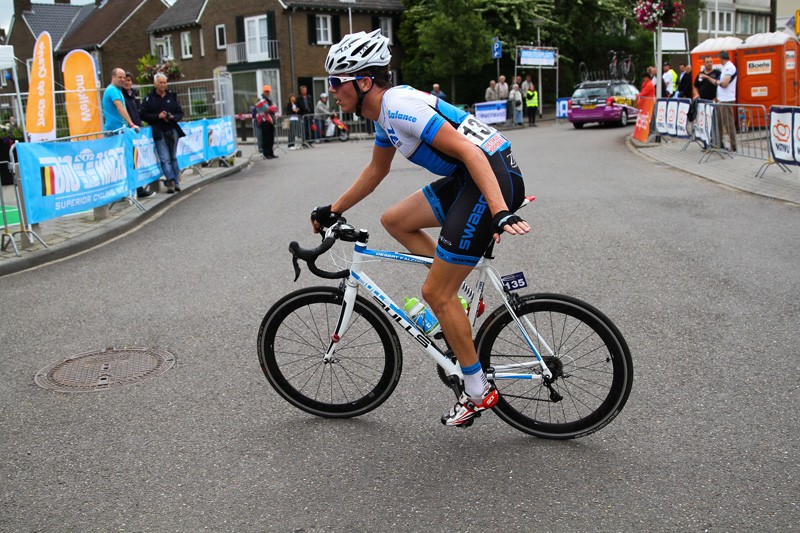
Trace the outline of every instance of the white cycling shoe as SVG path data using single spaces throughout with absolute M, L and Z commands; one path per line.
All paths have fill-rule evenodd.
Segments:
M 490 385 L 484 392 L 480 399 L 470 398 L 464 392 L 450 411 L 442 415 L 441 421 L 445 426 L 462 427 L 467 427 L 472 424 L 475 418 L 479 417 L 481 412 L 492 408 L 499 402 L 499 393 L 494 385 Z

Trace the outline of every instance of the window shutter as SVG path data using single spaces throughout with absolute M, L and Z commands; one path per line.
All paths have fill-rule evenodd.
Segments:
M 276 15 L 274 9 L 266 12 L 267 20 L 267 24 L 268 40 L 277 40 L 276 23 Z
M 376 16 L 372 16 L 371 26 L 372 30 L 379 29 L 381 28 L 380 22 L 380 18 Z
M 331 38 L 333 43 L 337 43 L 341 40 L 340 19 L 339 14 L 335 14 L 331 16 L 331 34 L 332 32 Z
M 309 44 L 312 45 L 316 44 L 316 18 L 314 14 L 309 14 L 307 17 L 308 30 L 308 34 Z
M 241 43 L 245 42 L 246 38 L 245 39 L 244 16 L 236 16 L 235 19 L 236 43 Z

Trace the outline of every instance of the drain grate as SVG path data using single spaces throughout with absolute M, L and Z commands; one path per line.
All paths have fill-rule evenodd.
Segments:
M 110 347 L 102 351 L 82 353 L 47 366 L 38 372 L 35 377 L 36 384 L 43 388 L 64 392 L 87 392 L 102 391 L 134 383 L 159 376 L 171 368 L 175 362 L 175 357 L 169 352 L 155 348 L 121 347 Z

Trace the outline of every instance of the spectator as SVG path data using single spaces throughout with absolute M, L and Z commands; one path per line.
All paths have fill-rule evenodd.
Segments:
M 525 96 L 528 118 L 528 125 L 532 127 L 537 127 L 535 121 L 539 103 L 538 91 L 532 82 L 529 86 Z
M 125 72 L 125 80 L 122 92 L 124 98 L 126 110 L 135 125 L 141 127 L 142 123 L 140 115 L 140 104 L 138 98 L 138 91 L 133 88 L 133 80 L 130 72 Z M 137 198 L 142 199 L 148 198 L 153 196 L 157 193 L 154 191 L 149 191 L 144 187 L 137 187 Z
M 446 101 L 447 97 L 446 93 L 440 90 L 440 85 L 437 83 L 435 83 L 430 94 L 442 100 Z
M 737 70 L 734 64 L 730 61 L 730 57 L 728 52 L 724 50 L 719 53 L 719 58 L 722 64 L 722 70 L 719 80 L 716 81 L 717 87 L 717 101 L 721 104 L 718 109 L 721 122 L 720 133 L 720 141 L 721 143 L 724 131 L 727 131 L 730 144 L 730 150 L 736 153 L 735 108 L 734 104 L 736 101 L 736 85 L 735 81 L 737 74 Z
M 322 93 L 319 100 L 315 106 L 314 125 L 316 129 L 315 138 L 321 140 L 325 137 L 325 131 L 324 127 L 331 114 L 328 104 L 328 97 L 327 93 Z
M 257 123 L 261 131 L 262 143 L 262 154 L 267 159 L 275 159 L 279 157 L 274 154 L 275 116 L 277 109 L 270 97 L 271 93 L 271 85 L 264 85 L 262 88 L 262 94 L 260 99 L 255 106 L 256 118 Z
M 533 83 L 531 74 L 526 74 L 525 79 L 525 80 L 520 86 L 522 94 L 524 95 L 527 93 L 528 89 Z
M 102 104 L 104 119 L 104 129 L 107 131 L 114 131 L 128 126 L 138 132 L 140 128 L 132 120 L 126 109 L 124 97 L 122 91 L 125 81 L 125 71 L 120 68 L 113 68 L 111 76 L 111 82 L 106 88 L 103 95 Z
M 303 118 L 307 115 L 314 113 L 314 104 L 312 96 L 308 92 L 308 87 L 302 84 L 299 88 L 300 94 L 297 100 L 297 103 L 300 110 L 300 116 L 303 123 L 303 140 L 304 144 L 308 140 L 312 139 L 311 130 L 310 131 L 311 124 L 310 119 Z
M 640 108 L 642 107 L 642 100 L 645 98 L 650 98 L 655 99 L 656 95 L 655 86 L 654 86 L 649 72 L 645 72 L 642 77 L 641 86 L 640 92 L 637 98 L 637 107 Z
M 144 100 L 141 107 L 141 116 L 151 127 L 157 153 L 165 179 L 168 193 L 180 192 L 180 171 L 177 160 L 177 150 L 178 140 L 185 135 L 179 124 L 185 115 L 175 93 L 167 90 L 167 78 L 165 74 L 159 72 L 154 77 L 154 89 Z
M 673 96 L 676 90 L 676 85 L 678 76 L 677 75 L 668 62 L 664 62 L 662 78 L 666 87 L 666 92 L 663 96 L 670 98 Z
M 508 100 L 509 96 L 509 88 L 508 84 L 504 75 L 499 75 L 498 82 L 496 86 L 497 92 L 497 99 L 502 100 Z
M 683 98 L 692 98 L 692 68 L 691 64 L 687 65 L 681 64 L 679 66 L 680 72 L 677 88 L 676 97 Z
M 693 103 L 689 113 L 689 119 L 693 121 L 696 115 L 697 104 L 696 100 L 701 99 L 711 101 L 716 100 L 717 91 L 717 87 L 716 83 L 719 78 L 719 71 L 714 69 L 713 58 L 707 55 L 704 59 L 704 65 L 697 77 L 693 86 Z M 708 144 L 703 140 L 703 148 L 708 149 Z
M 288 149 L 293 150 L 297 149 L 294 139 L 300 135 L 300 111 L 295 94 L 289 94 L 289 100 L 285 106 L 284 115 L 287 119 L 288 125 Z
M 510 92 L 509 95 L 510 108 L 513 114 L 513 121 L 515 125 L 523 125 L 523 98 L 518 84 L 514 83 Z
M 485 101 L 494 101 L 498 99 L 496 84 L 495 80 L 491 80 L 489 86 L 485 92 Z

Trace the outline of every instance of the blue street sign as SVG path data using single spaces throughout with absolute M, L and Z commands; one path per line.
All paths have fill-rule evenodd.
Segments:
M 493 42 L 492 49 L 492 55 L 493 59 L 500 59 L 502 55 L 502 42 L 498 40 L 497 40 Z

